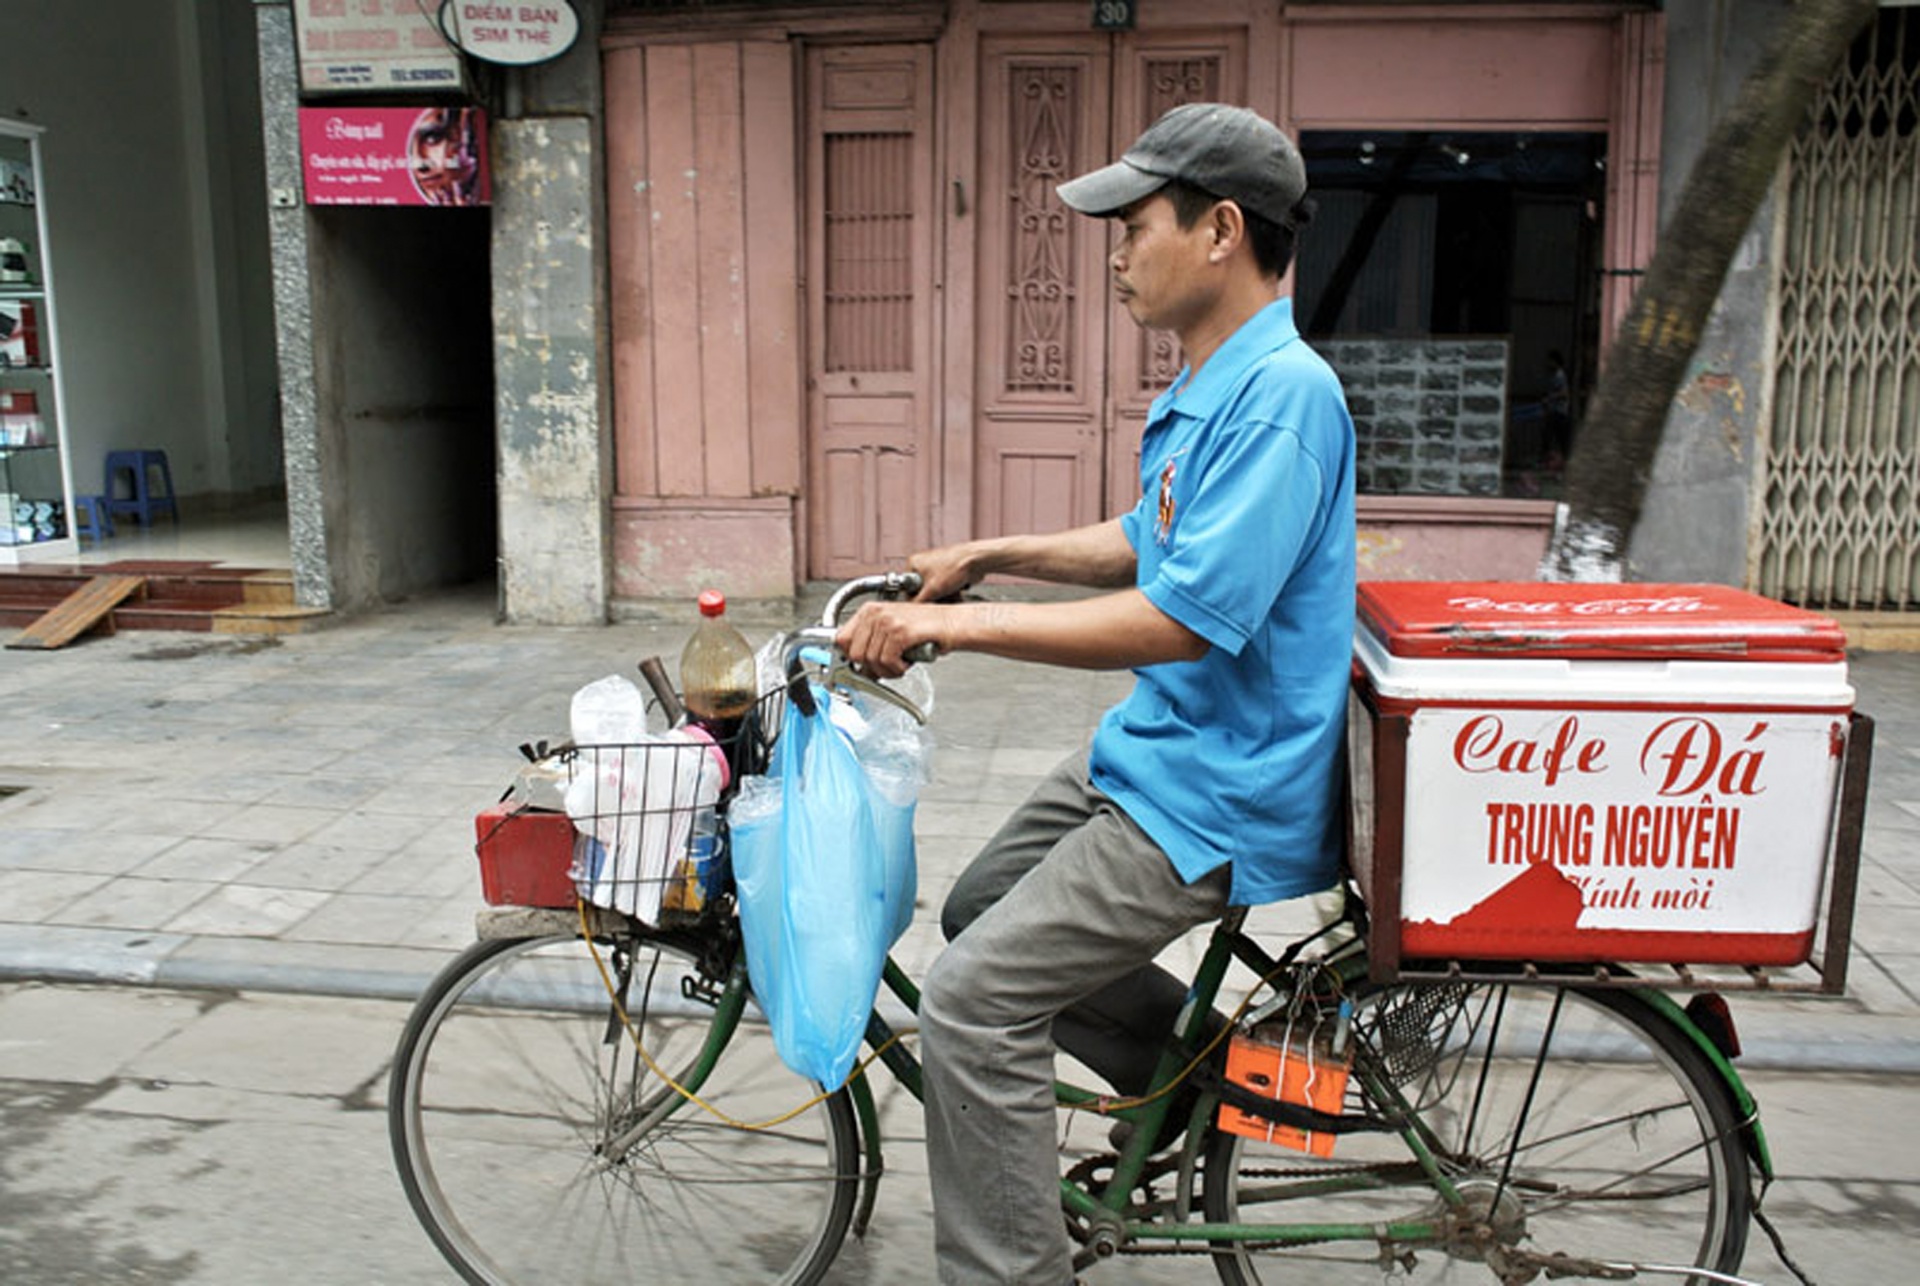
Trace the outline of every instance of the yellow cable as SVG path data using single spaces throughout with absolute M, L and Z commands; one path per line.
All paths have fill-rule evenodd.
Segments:
M 730 1127 L 753 1131 L 765 1131 L 788 1121 L 830 1097 L 838 1089 L 824 1090 L 783 1114 L 758 1123 L 744 1122 L 724 1112 L 683 1086 L 657 1064 L 647 1050 L 619 998 L 611 976 L 594 943 L 585 899 L 576 897 L 581 936 L 586 943 L 606 991 L 625 1030 L 650 1070 L 677 1094 Z M 1229 1035 L 1262 987 L 1292 964 L 1283 961 L 1261 978 L 1249 990 L 1221 1029 L 1168 1084 L 1148 1095 L 1136 1097 L 1104 1098 L 1086 1106 L 1101 1115 L 1145 1106 L 1176 1090 Z M 860 1075 L 908 1032 L 898 1032 L 854 1066 L 845 1083 Z M 1073 1107 L 1077 1105 L 1059 1101 L 1058 1106 Z
M 828 1098 L 839 1089 L 824 1090 L 785 1113 L 758 1123 L 742 1121 L 722 1111 L 679 1083 L 654 1061 L 644 1044 L 616 990 L 612 977 L 595 945 L 584 899 L 575 898 L 583 937 L 606 991 L 628 1035 L 648 1067 L 666 1085 L 683 1098 L 730 1127 L 751 1131 L 765 1131 L 789 1121 Z M 849 1082 L 896 1043 L 906 1033 L 897 1033 L 857 1064 L 847 1078 Z

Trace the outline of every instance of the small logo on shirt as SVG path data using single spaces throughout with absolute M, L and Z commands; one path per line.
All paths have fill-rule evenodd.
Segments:
M 1158 545 L 1164 546 L 1169 543 L 1176 516 L 1176 503 L 1173 486 L 1177 471 L 1177 461 L 1184 451 L 1169 456 L 1160 471 L 1155 530 L 1155 540 Z

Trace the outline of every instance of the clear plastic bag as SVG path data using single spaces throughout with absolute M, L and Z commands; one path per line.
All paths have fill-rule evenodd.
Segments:
M 837 704 L 835 721 L 849 736 L 870 789 L 870 807 L 885 866 L 887 885 L 886 902 L 889 946 L 900 937 L 911 923 L 917 886 L 917 863 L 913 826 L 919 791 L 929 778 L 932 739 L 927 730 L 904 711 L 884 702 L 859 696 Z
M 709 739 L 686 730 L 651 730 L 644 698 L 630 680 L 610 675 L 576 692 L 571 711 L 571 730 L 576 745 L 563 795 L 566 811 L 588 842 L 576 845 L 575 880 L 583 899 L 652 923 L 658 922 L 664 893 L 689 860 L 696 822 L 713 811 L 727 780 L 726 760 Z

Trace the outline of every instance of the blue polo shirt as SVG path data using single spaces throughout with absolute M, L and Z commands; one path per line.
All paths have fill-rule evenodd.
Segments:
M 1354 435 L 1341 387 L 1330 367 L 1298 336 L 1290 300 L 1282 299 L 1250 318 L 1194 375 L 1185 370 L 1150 409 L 1141 449 L 1142 499 L 1121 521 L 1138 558 L 1137 585 L 1157 607 L 1211 644 L 1201 660 L 1138 667 L 1133 692 L 1103 718 L 1092 743 L 1091 776 L 1164 850 L 1187 882 L 1232 860 L 1232 903 L 1250 905 L 1318 892 L 1338 879 L 1342 754 L 1355 599 Z

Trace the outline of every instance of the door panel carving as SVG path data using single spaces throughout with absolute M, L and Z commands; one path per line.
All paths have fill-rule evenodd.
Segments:
M 974 531 L 981 535 L 1058 530 L 1100 521 L 1130 506 L 1138 496 L 1136 454 L 1146 408 L 1179 369 L 1180 355 L 1171 335 L 1140 330 L 1112 297 L 1107 263 L 1113 228 L 1070 212 L 1053 192 L 1058 183 L 1113 159 L 1162 112 L 1183 102 L 1239 97 L 1245 90 L 1243 35 L 1000 37 L 983 40 L 981 72 L 979 308 Z
M 975 534 L 1061 529 L 1098 520 L 1101 499 L 1101 387 L 1105 318 L 1102 230 L 1070 213 L 1053 193 L 1054 186 L 1104 158 L 1108 69 L 1100 37 L 1067 38 L 1059 41 L 1001 40 L 986 42 L 982 56 L 976 457 Z

